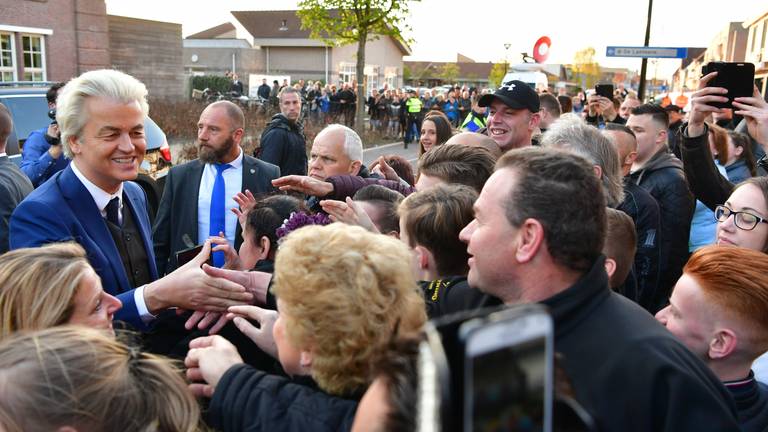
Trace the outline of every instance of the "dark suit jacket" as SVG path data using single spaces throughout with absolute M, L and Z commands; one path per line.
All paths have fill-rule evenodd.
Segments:
M 34 190 L 33 185 L 29 179 L 6 155 L 0 158 L 0 254 L 9 250 L 9 220 L 13 211 L 22 200 Z
M 198 209 L 198 194 L 202 175 L 205 164 L 198 159 L 172 168 L 166 179 L 165 187 L 154 224 L 153 235 L 156 260 L 160 274 L 170 273 L 177 267 L 176 252 L 189 248 L 183 239 L 185 234 L 194 245 L 199 244 L 205 239 L 198 239 L 197 213 Z M 243 154 L 243 170 L 242 191 L 248 189 L 256 196 L 275 191 L 270 181 L 281 176 L 278 167 Z M 237 224 L 235 245 L 238 249 L 242 241 L 241 227 Z
M 120 299 L 123 305 L 114 318 L 125 321 L 140 329 L 148 328 L 142 322 L 134 300 L 134 287 L 130 286 L 120 255 L 103 217 L 87 189 L 68 166 L 31 193 L 17 208 L 10 220 L 10 248 L 34 247 L 54 242 L 75 241 L 85 249 L 89 261 L 101 279 L 104 290 Z M 132 182 L 124 182 L 124 209 L 130 210 L 141 233 L 141 237 L 146 250 L 152 280 L 158 277 L 152 245 L 151 228 L 146 207 L 146 196 L 141 187 Z

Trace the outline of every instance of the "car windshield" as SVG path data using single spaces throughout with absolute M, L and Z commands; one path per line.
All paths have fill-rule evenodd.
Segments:
M 15 127 L 17 136 L 20 140 L 25 140 L 32 131 L 40 129 L 49 125 L 51 121 L 47 116 L 48 110 L 47 102 L 44 94 L 40 95 L 24 95 L 19 97 L 9 96 L 0 97 L 0 101 L 9 109 L 13 117 Z

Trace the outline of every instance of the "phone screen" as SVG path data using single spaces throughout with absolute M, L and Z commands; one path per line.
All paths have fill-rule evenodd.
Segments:
M 183 250 L 176 253 L 177 263 L 178 268 L 190 261 L 198 255 L 202 249 L 204 245 L 199 245 L 194 247 Z M 212 265 L 212 260 L 210 256 L 206 262 L 210 265 Z
M 609 99 L 613 99 L 613 95 L 614 89 L 613 85 L 609 84 L 599 84 L 595 86 L 596 95 L 600 96 L 605 97 Z
M 473 432 L 491 431 L 530 432 L 547 430 L 547 408 L 551 394 L 551 353 L 548 353 L 547 332 L 528 328 L 518 333 L 514 327 L 495 325 L 514 335 L 509 337 L 501 333 L 493 334 L 493 329 L 484 336 L 479 331 L 477 337 L 483 337 L 493 342 L 475 344 L 480 348 L 469 351 L 465 363 L 465 425 L 470 426 Z

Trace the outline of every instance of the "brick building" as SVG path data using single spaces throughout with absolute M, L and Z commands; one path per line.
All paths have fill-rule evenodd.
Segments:
M 104 0 L 0 0 L 0 81 L 61 81 L 89 70 L 104 68 L 110 66 L 107 14 Z
M 768 9 L 757 16 L 743 23 L 743 26 L 748 33 L 748 37 L 746 46 L 745 61 L 755 63 L 755 83 L 763 96 L 768 96 Z
M 121 70 L 134 76 L 146 85 L 152 98 L 179 98 L 185 94 L 185 85 L 182 62 L 182 25 L 170 23 L 108 15 L 109 31 L 109 50 L 111 62 L 111 67 Z
M 150 97 L 163 98 L 181 98 L 184 94 L 184 78 L 182 64 L 181 25 L 113 16 L 107 16 L 105 0 L 0 0 L 0 82 L 15 81 L 65 81 L 86 71 L 104 68 L 115 68 L 137 77 L 147 85 Z

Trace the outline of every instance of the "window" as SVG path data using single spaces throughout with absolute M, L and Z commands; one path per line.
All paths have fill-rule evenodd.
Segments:
M 757 34 L 756 28 L 758 27 L 756 25 L 751 27 L 749 32 L 750 38 L 749 36 L 750 43 L 750 47 L 749 49 L 750 53 L 754 54 L 755 50 L 755 45 Z
M 22 35 L 23 65 L 23 81 L 46 81 L 44 61 L 45 55 L 44 50 L 43 37 L 36 35 Z
M 14 61 L 15 57 L 14 48 L 14 39 L 12 34 L 6 33 L 0 33 L 0 82 L 15 81 L 15 69 Z
M 355 79 L 356 75 L 356 65 L 353 63 L 345 63 L 343 62 L 339 64 L 339 80 L 342 82 L 346 82 L 351 84 Z
M 385 75 L 385 83 L 389 85 L 387 86 L 391 89 L 398 87 L 397 79 L 398 77 L 398 71 L 397 67 L 386 67 L 384 75 Z
M 762 52 L 765 49 L 766 45 L 766 33 L 768 33 L 768 20 L 764 20 L 763 23 L 762 41 L 760 47 L 758 48 L 758 52 Z
M 367 94 L 371 93 L 373 89 L 379 89 L 380 80 L 379 75 L 379 66 L 369 66 L 364 67 L 364 73 L 366 81 L 366 88 Z

